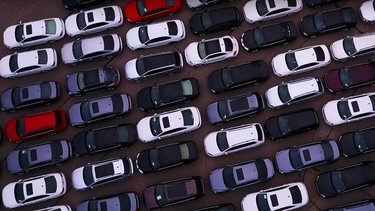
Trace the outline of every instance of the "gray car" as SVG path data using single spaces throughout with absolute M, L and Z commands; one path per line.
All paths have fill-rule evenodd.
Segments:
M 131 100 L 127 94 L 123 93 L 124 94 L 115 94 L 107 96 L 86 100 L 82 102 L 71 105 L 68 111 L 71 126 L 81 126 L 104 119 L 121 117 L 130 111 L 132 107 Z
M 90 210 L 104 211 L 108 210 L 109 211 L 124 211 L 122 210 L 131 211 L 137 211 L 139 208 L 139 200 L 137 194 L 134 192 L 124 192 L 126 193 L 121 193 L 114 195 L 101 197 L 99 198 L 94 198 L 80 202 L 76 207 L 75 211 L 92 211 Z

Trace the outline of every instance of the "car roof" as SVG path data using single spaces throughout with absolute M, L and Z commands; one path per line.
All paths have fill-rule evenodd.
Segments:
M 300 66 L 306 64 L 308 64 L 314 62 L 324 61 L 325 57 L 324 52 L 320 46 L 313 46 L 305 48 L 296 50 L 295 52 L 295 56 L 297 61 L 297 64 Z M 320 54 L 323 53 L 322 55 Z
M 306 109 L 307 110 L 296 112 L 291 113 L 285 115 L 288 116 L 288 124 L 291 126 L 289 127 L 294 129 L 296 128 L 300 128 L 304 127 L 317 123 L 317 118 L 316 113 L 314 110 Z
M 31 22 L 25 23 L 23 24 L 24 30 L 24 34 L 25 38 L 32 37 L 39 35 L 45 35 L 46 33 L 46 26 L 45 22 L 47 19 L 46 20 L 39 20 Z M 49 19 L 47 20 L 55 20 L 53 19 Z
M 314 77 L 312 78 L 306 78 L 305 80 L 301 80 L 290 83 L 288 83 L 288 89 L 289 93 L 292 98 L 295 98 L 299 96 L 304 95 L 308 93 L 318 92 L 319 91 L 319 87 L 317 81 L 318 80 Z
M 53 178 L 54 181 L 56 181 L 56 178 L 52 175 L 47 175 L 49 176 L 44 177 L 46 176 L 39 177 L 29 181 L 23 182 L 23 188 L 25 199 L 26 200 L 35 196 L 39 196 L 53 193 L 55 192 L 48 192 L 51 191 L 46 189 L 48 189 L 47 184 L 45 181 L 46 178 L 48 180 Z
M 121 96 L 119 95 L 112 95 L 114 96 L 109 96 L 97 99 L 94 99 L 90 100 L 90 107 L 89 107 L 92 118 L 93 117 L 99 116 L 107 113 L 116 112 L 122 111 L 123 105 L 123 101 Z M 120 108 L 120 110 L 117 109 Z
M 322 146 L 322 144 L 318 143 L 313 145 L 307 146 L 299 147 L 299 155 L 300 153 L 302 163 L 306 166 L 319 162 L 323 161 L 326 159 L 324 150 Z
M 182 113 L 182 111 L 177 111 L 170 113 L 166 114 L 162 114 L 158 117 L 160 117 L 160 125 L 162 129 L 162 131 L 173 130 L 171 129 L 186 127 L 185 125 L 184 127 L 184 119 Z
M 96 179 L 103 179 L 115 175 L 124 173 L 124 166 L 121 159 L 117 159 L 119 160 L 113 160 L 105 162 L 99 164 L 95 164 L 93 165 Z
M 45 129 L 52 129 L 56 127 L 55 114 L 53 111 L 49 111 L 51 112 L 40 113 L 35 115 L 27 116 L 25 118 L 25 128 L 27 132 L 25 133 L 29 134 L 34 132 L 37 131 Z
M 28 150 L 28 160 L 31 166 L 37 163 L 47 162 L 52 160 L 53 158 L 53 152 L 51 146 L 52 143 L 48 144 L 45 144 L 33 147 L 30 147 Z M 56 144 L 60 144 L 60 141 L 59 143 Z
M 176 60 L 176 53 L 174 52 L 168 52 L 170 53 L 165 53 L 152 55 L 141 57 L 143 61 L 145 68 L 143 69 L 150 70 L 155 70 L 153 69 L 164 67 L 178 65 L 179 63 L 180 62 Z
M 39 57 L 38 52 L 43 52 L 47 51 L 45 49 L 42 49 L 38 50 L 27 51 L 19 53 L 18 52 L 18 56 L 17 60 L 19 68 L 27 67 L 33 65 L 40 65 L 39 62 Z M 47 55 L 46 53 L 47 57 L 48 57 L 48 52 Z
M 373 103 L 373 102 L 370 97 L 371 95 L 363 95 L 365 96 L 361 96 L 350 98 L 346 100 L 348 103 L 351 114 L 354 116 L 365 113 L 369 112 L 374 113 L 375 107 L 375 103 Z M 375 95 L 373 95 L 372 99 L 373 97 L 375 102 Z
M 43 91 L 41 87 L 41 84 L 37 83 L 38 84 L 32 84 L 27 86 L 21 87 L 20 86 L 19 93 L 19 97 L 22 102 L 35 99 L 40 99 L 42 95 Z
M 225 7 L 227 8 L 222 8 L 214 10 L 208 11 L 209 15 L 210 13 L 210 18 L 213 25 L 218 24 L 216 23 L 221 23 L 238 19 L 237 16 L 237 8 L 235 7 Z
M 110 51 L 114 49 L 113 44 L 114 40 L 112 35 L 103 35 L 105 36 L 100 36 L 84 39 L 81 40 L 82 44 L 82 51 L 84 54 L 85 55 L 95 52 L 100 51 L 105 51 L 103 50 Z
M 170 20 L 168 21 L 160 22 L 152 24 L 147 25 L 147 29 L 149 40 L 156 38 L 168 36 L 171 36 L 169 32 L 169 27 L 168 23 L 173 22 L 171 23 L 175 23 L 178 22 L 174 20 Z
M 239 144 L 244 143 L 251 141 L 258 141 L 258 134 L 255 125 L 250 125 L 245 128 L 236 128 L 232 130 L 226 131 L 227 140 L 230 147 L 231 146 L 232 147 Z
M 271 42 L 275 40 L 278 40 L 288 34 L 287 30 L 287 26 L 291 26 L 290 22 L 283 22 L 283 23 L 271 25 L 264 26 L 262 27 L 256 28 L 253 30 L 260 29 L 261 29 L 262 33 L 262 34 L 264 37 L 264 39 Z M 292 25 L 291 27 L 293 27 Z
M 344 186 L 348 188 L 358 187 L 370 182 L 375 182 L 375 176 L 374 178 L 375 172 L 375 162 L 369 162 L 363 165 L 357 165 L 339 170 L 337 171 L 342 173 L 341 174 L 341 181 L 345 182 Z M 352 179 L 354 178 L 362 178 L 360 179 Z
M 353 37 L 353 41 L 356 49 L 358 51 L 367 49 L 367 48 L 375 46 L 375 33 L 364 33 L 366 34 L 361 34 Z
M 249 95 L 247 95 L 236 97 L 231 99 L 227 99 L 228 108 L 231 114 L 233 114 L 243 112 L 248 110 L 252 110 L 258 108 L 259 104 L 255 95 L 253 94 Z
M 115 6 L 106 6 L 108 7 L 104 7 L 93 9 L 94 10 L 85 11 L 85 22 L 91 25 L 91 24 L 101 22 L 109 22 L 112 20 L 108 20 L 108 18 L 106 12 L 109 12 L 110 9 L 112 12 Z M 109 13 L 114 15 L 117 14 L 113 12 Z
M 255 162 L 249 162 L 244 164 L 236 166 L 233 166 L 233 170 L 234 178 L 236 182 L 236 184 L 241 184 L 249 182 L 258 180 L 259 179 L 257 166 L 256 166 Z

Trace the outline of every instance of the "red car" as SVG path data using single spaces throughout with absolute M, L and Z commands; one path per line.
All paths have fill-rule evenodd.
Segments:
M 181 10 L 182 6 L 182 0 L 133 0 L 128 3 L 124 8 L 124 13 L 127 19 L 131 23 L 139 23 L 152 20 L 168 15 L 170 15 Z
M 15 143 L 29 139 L 39 137 L 41 136 L 54 134 L 61 131 L 65 129 L 66 125 L 66 117 L 65 113 L 61 110 L 55 110 L 21 117 L 10 120 L 6 125 L 6 135 L 9 141 Z

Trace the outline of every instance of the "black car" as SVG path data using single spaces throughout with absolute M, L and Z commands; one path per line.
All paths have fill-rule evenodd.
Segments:
M 310 7 L 319 7 L 327 4 L 332 2 L 336 2 L 340 0 L 305 0 L 306 4 Z
M 331 171 L 320 174 L 316 179 L 316 185 L 318 192 L 322 197 L 327 198 L 335 196 L 357 189 L 371 185 L 375 183 L 375 161 L 367 161 Z
M 149 174 L 161 170 L 190 163 L 196 160 L 198 156 L 197 148 L 194 142 L 190 141 L 185 141 L 177 143 L 172 143 L 172 144 L 155 147 L 151 149 L 145 150 L 141 152 L 137 155 L 136 162 L 137 167 L 140 172 L 144 174 Z
M 235 211 L 235 208 L 233 204 L 229 204 L 229 203 L 227 204 L 222 204 L 214 205 L 207 207 L 196 209 L 192 210 L 195 211 Z
M 324 34 L 341 30 L 345 30 L 352 27 L 356 25 L 357 20 L 356 13 L 353 8 L 349 7 L 342 8 L 323 12 L 318 12 L 314 14 L 303 17 L 300 22 L 300 28 L 304 36 L 313 37 L 317 35 Z
M 93 211 L 91 210 L 104 211 L 106 210 L 111 211 L 123 210 L 130 211 L 137 211 L 139 208 L 139 200 L 137 194 L 134 192 L 123 192 L 125 193 L 121 193 L 113 195 L 89 199 L 89 200 L 82 201 L 77 205 L 75 210 L 78 211 Z
M 271 25 L 259 26 L 253 29 L 251 29 L 243 33 L 241 37 L 241 43 L 243 47 L 246 51 L 250 51 L 254 52 L 265 48 L 281 44 L 286 44 L 293 40 L 297 39 L 298 35 L 297 29 L 295 25 L 290 21 L 286 21 L 288 22 L 283 22 Z
M 369 200 L 364 200 L 350 203 L 348 204 L 336 206 L 335 208 L 331 208 L 324 211 L 374 211 L 375 209 L 375 200 L 373 199 L 367 199 Z
M 72 140 L 73 149 L 74 153 L 78 156 L 86 156 L 97 152 L 116 148 L 127 147 L 135 143 L 137 135 L 135 126 L 131 124 L 121 124 L 123 125 L 118 125 L 101 128 L 96 129 L 87 131 L 83 131 L 76 134 Z
M 198 10 L 204 7 L 211 6 L 213 6 L 220 3 L 231 2 L 235 0 L 186 0 L 187 6 L 192 9 Z
M 111 2 L 113 0 L 63 0 L 63 4 L 66 9 L 71 10 L 76 10 L 87 7 L 103 3 L 107 2 Z
M 347 157 L 352 157 L 358 155 L 364 154 L 370 152 L 375 151 L 375 128 L 364 128 L 366 129 L 362 129 L 346 133 L 340 136 L 339 140 L 338 141 L 339 146 L 343 155 Z
M 247 63 L 233 66 L 225 67 L 222 69 L 215 70 L 211 72 L 208 78 L 208 82 L 210 89 L 213 93 L 219 93 L 244 86 L 256 84 L 267 80 L 269 76 L 269 72 L 268 67 L 265 61 L 261 60 L 257 60 Z
M 292 136 L 317 129 L 319 125 L 319 120 L 316 112 L 313 108 L 304 109 L 295 111 L 288 113 L 283 114 L 269 118 L 265 123 L 265 130 L 267 137 L 273 140 L 276 140 Z
M 193 34 L 201 36 L 205 34 L 224 30 L 236 28 L 240 25 L 243 20 L 243 17 L 239 10 L 235 7 L 224 7 L 226 8 L 221 8 L 207 11 L 193 15 L 190 19 L 189 23 L 190 29 Z
M 156 84 L 152 86 L 141 89 L 137 95 L 137 100 L 139 108 L 143 111 L 149 111 L 161 107 L 180 102 L 187 102 L 192 100 L 198 97 L 200 93 L 199 90 L 199 85 L 197 79 L 193 78 L 188 78 L 180 80 L 157 85 Z

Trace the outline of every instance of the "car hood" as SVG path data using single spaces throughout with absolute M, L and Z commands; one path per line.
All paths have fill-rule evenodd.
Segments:
M 221 167 L 220 169 L 216 169 L 211 172 L 209 176 L 210 184 L 210 186 L 213 192 L 217 193 L 227 191 L 228 189 L 225 185 L 223 178 L 223 170 Z
M 291 164 L 290 160 L 289 155 L 290 150 L 288 149 L 280 151 L 275 155 L 275 162 L 278 169 L 280 173 L 287 173 L 294 172 L 295 170 L 295 169 Z
M 251 210 L 256 207 L 258 206 L 256 202 L 256 196 L 259 194 L 257 193 L 251 193 L 247 195 L 242 199 L 241 204 L 242 210 Z
M 140 76 L 137 71 L 136 64 L 137 59 L 133 59 L 129 61 L 125 64 L 124 68 L 125 72 L 125 74 L 126 78 L 131 81 L 137 80 L 140 79 Z
M 83 176 L 83 171 L 84 167 L 79 167 L 73 171 L 71 175 L 72 185 L 75 190 L 80 190 L 84 189 L 88 187 L 85 182 Z
M 265 123 L 265 131 L 268 137 L 273 140 L 277 139 L 282 138 L 283 134 L 279 131 L 278 126 L 277 117 L 275 117 L 268 119 Z
M 7 168 L 10 173 L 15 174 L 23 172 L 23 170 L 20 165 L 19 160 L 19 154 L 20 150 L 16 150 L 9 153 L 9 155 L 7 157 Z
M 8 122 L 7 123 L 5 127 L 6 129 L 6 134 L 8 141 L 13 142 L 14 142 L 14 143 L 19 141 L 23 139 L 17 135 L 16 130 L 16 125 L 17 119 L 13 119 Z
M 8 194 L 10 193 L 14 193 L 15 185 L 17 183 L 10 183 L 3 188 L 2 193 L 2 201 L 4 206 L 8 208 L 14 208 L 18 206 L 20 206 L 19 205 L 16 200 L 14 196 L 14 194 Z
M 146 188 L 145 188 L 143 193 L 144 201 L 145 199 L 145 204 L 148 209 L 156 208 L 160 207 L 159 206 L 156 200 L 155 191 L 155 186 L 151 186 Z
M 318 34 L 318 30 L 316 29 L 314 24 L 313 15 L 311 15 L 303 18 L 300 23 L 301 30 L 304 35 L 309 36 L 315 35 Z
M 216 157 L 224 154 L 220 151 L 217 145 L 216 139 L 217 133 L 218 132 L 211 132 L 206 136 L 204 140 L 204 144 L 205 150 L 207 154 L 208 155 L 212 157 Z
M 357 150 L 356 151 L 356 146 L 353 139 L 353 134 L 346 134 L 342 136 L 342 137 L 338 142 L 340 146 L 342 153 L 347 156 L 353 156 L 359 154 Z
M 190 43 L 185 49 L 185 58 L 188 64 L 192 66 L 195 65 L 203 63 L 201 58 L 199 57 L 198 50 L 198 43 L 196 42 L 192 43 Z
M 79 156 L 85 156 L 91 153 L 87 150 L 85 139 L 86 137 L 86 132 L 81 132 L 74 136 L 74 138 L 72 140 L 72 147 L 75 154 Z
M 221 71 L 213 71 L 210 75 L 208 79 L 209 86 L 211 90 L 211 91 L 215 92 L 215 93 L 224 91 L 226 90 L 226 86 L 223 84 L 221 75 Z
M 327 72 L 325 76 L 324 77 L 324 81 L 327 88 L 329 90 L 333 92 L 337 92 L 340 91 L 344 88 L 341 83 L 339 77 L 339 70 L 335 69 L 335 70 Z
M 375 13 L 375 10 L 372 4 L 374 3 L 371 1 L 367 1 L 363 3 L 362 4 L 360 8 L 360 12 L 362 17 L 366 20 L 371 21 L 375 21 L 375 18 L 373 14 Z
M 66 79 L 66 83 L 67 89 L 69 94 L 79 94 L 80 90 L 79 86 L 78 88 L 78 84 L 77 80 L 78 74 L 76 73 L 71 73 L 73 74 L 69 74 Z
M 140 152 L 137 157 L 136 162 L 138 168 L 141 173 L 145 174 L 149 173 L 153 171 L 153 169 L 150 162 L 149 161 L 149 152 L 147 151 L 142 151 L 144 152 Z
M 4 91 L 1 95 L 1 108 L 6 111 L 9 110 L 13 109 L 14 107 L 13 103 L 12 102 L 12 89 L 8 89 Z
M 10 70 L 9 64 L 11 55 L 8 55 L 4 57 L 0 60 L 0 76 L 4 78 L 6 78 L 12 76 L 13 74 Z
M 78 29 L 76 21 L 77 17 L 77 14 L 80 14 L 78 13 L 71 15 L 66 18 L 65 20 L 66 32 L 69 36 L 73 37 L 78 34 L 79 34 L 80 30 Z
M 124 10 L 124 14 L 129 22 L 134 23 L 140 20 L 141 18 L 138 13 L 136 7 L 136 2 L 138 1 L 131 1 L 125 5 Z
M 138 33 L 139 29 L 139 27 L 132 27 L 126 34 L 126 39 L 127 45 L 130 49 L 134 50 L 142 47 L 144 44 L 141 43 L 139 37 Z
M 324 119 L 327 124 L 331 125 L 331 126 L 340 124 L 345 123 L 345 121 L 341 119 L 340 115 L 338 113 L 337 106 L 337 102 L 339 101 L 331 101 L 329 102 L 323 106 L 322 111 Z
M 280 100 L 278 92 L 278 86 L 273 86 L 275 87 L 272 87 L 266 91 L 265 95 L 268 105 L 272 108 L 280 107 L 281 106 L 285 104 Z
M 332 57 L 336 60 L 342 60 L 348 58 L 348 56 L 344 50 L 343 45 L 343 39 L 336 41 L 331 44 L 330 49 Z
M 205 29 L 202 24 L 201 19 L 201 14 L 197 14 L 193 16 L 192 16 L 189 22 L 190 28 L 192 33 L 195 34 L 200 34 L 205 32 Z
M 138 92 L 137 96 L 137 100 L 139 108 L 144 111 L 146 111 L 154 108 L 154 104 L 153 103 L 150 95 L 151 89 L 150 87 L 147 87 Z
M 249 1 L 244 5 L 243 9 L 244 17 L 247 20 L 245 21 L 251 22 L 249 23 L 255 22 L 262 18 L 263 17 L 260 17 L 258 12 L 257 11 L 256 2 L 258 1 Z
M 188 0 L 187 3 L 188 7 L 195 8 L 195 7 L 199 7 L 203 5 L 205 5 L 201 2 L 199 1 L 201 0 Z
M 85 122 L 82 118 L 80 109 L 81 103 L 75 103 L 69 108 L 68 112 L 70 124 L 73 126 L 78 126 L 84 124 L 85 124 Z
M 280 77 L 286 76 L 294 73 L 290 71 L 286 64 L 285 57 L 285 53 L 281 53 L 283 54 L 279 54 L 273 58 L 271 63 L 274 74 Z
M 254 37 L 253 30 L 251 30 L 246 32 L 241 36 L 241 40 L 243 47 L 246 49 L 244 50 L 250 51 L 259 47 L 256 43 Z
M 147 117 L 143 118 L 138 122 L 136 126 L 137 130 L 137 132 L 139 140 L 145 143 L 153 141 L 158 139 L 158 137 L 156 137 L 151 133 L 150 124 L 150 118 L 152 117 Z
M 16 25 L 12 25 L 5 29 L 5 31 L 3 33 L 3 41 L 5 46 L 10 49 L 15 47 L 22 46 L 16 41 L 15 36 L 15 31 Z
M 218 102 L 216 102 L 209 104 L 207 107 L 207 115 L 208 119 L 211 124 L 215 124 L 220 122 L 223 121 L 218 112 Z
M 61 54 L 62 60 L 65 64 L 69 64 L 77 62 L 77 59 L 75 58 L 74 57 L 72 49 L 73 49 L 73 43 L 75 42 L 69 42 L 71 43 L 66 43 L 61 49 Z
M 338 193 L 333 186 L 332 181 L 331 183 L 331 178 L 330 173 L 326 173 L 319 176 L 318 177 L 316 181 L 316 184 L 319 194 L 325 197 L 325 198 L 330 197 L 332 197 L 338 194 Z

